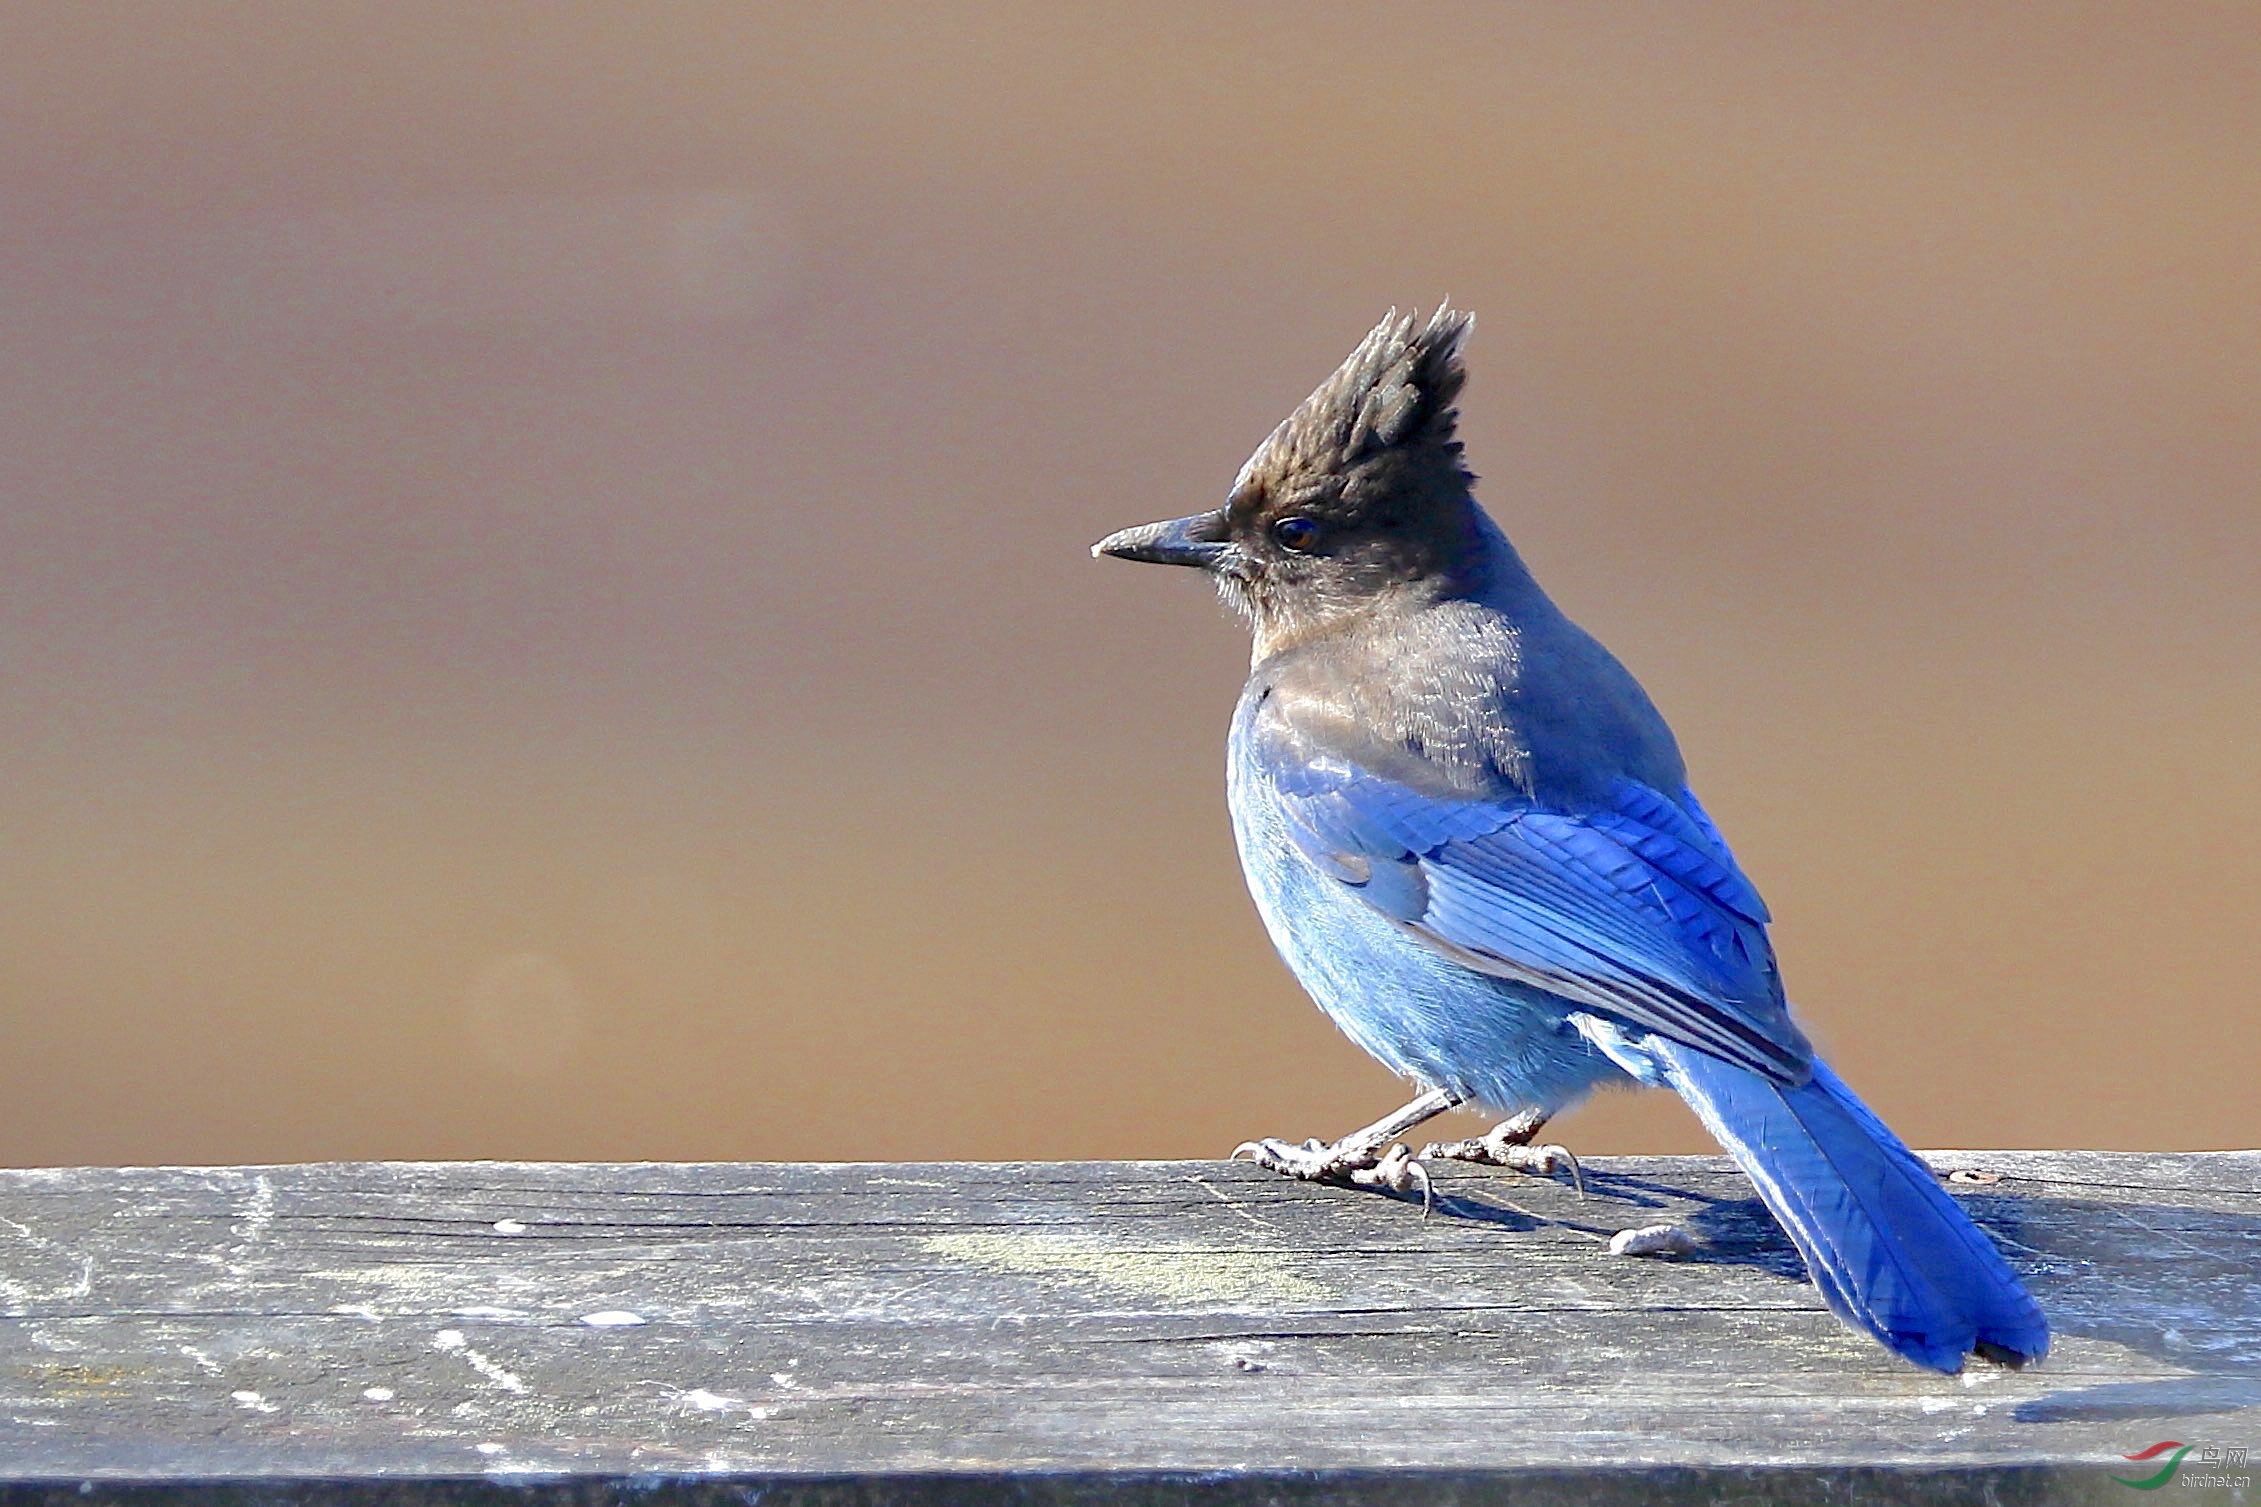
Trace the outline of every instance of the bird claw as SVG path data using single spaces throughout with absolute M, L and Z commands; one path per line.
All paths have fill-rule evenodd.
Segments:
M 1434 1210 L 1434 1189 L 1426 1167 L 1403 1143 L 1397 1143 L 1389 1147 L 1372 1167 L 1351 1171 L 1350 1179 L 1354 1185 L 1383 1188 L 1401 1194 L 1418 1190 L 1422 1201 L 1424 1219 Z
M 1434 1190 L 1426 1167 L 1403 1143 L 1393 1143 L 1385 1150 L 1343 1142 L 1325 1143 L 1313 1138 L 1297 1145 L 1275 1137 L 1241 1143 L 1232 1153 L 1233 1160 L 1245 1158 L 1265 1169 L 1303 1180 L 1345 1183 L 1403 1194 L 1419 1191 L 1425 1218 L 1434 1208 Z
M 1449 1143 L 1429 1143 L 1422 1153 L 1423 1158 L 1462 1161 L 1483 1165 L 1499 1166 L 1532 1175 L 1550 1177 L 1567 1170 L 1576 1196 L 1584 1198 L 1582 1170 L 1576 1156 L 1563 1146 L 1553 1143 L 1532 1144 L 1539 1124 L 1510 1119 L 1480 1137 Z

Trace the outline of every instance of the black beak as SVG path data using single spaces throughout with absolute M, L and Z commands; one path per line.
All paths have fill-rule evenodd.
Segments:
M 1226 552 L 1227 516 L 1222 509 L 1213 512 L 1125 529 L 1110 535 L 1092 547 L 1093 556 L 1107 556 L 1139 562 L 1172 564 L 1208 569 L 1215 567 Z

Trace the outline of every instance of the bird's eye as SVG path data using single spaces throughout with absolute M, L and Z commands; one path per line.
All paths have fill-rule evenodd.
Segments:
M 1321 533 L 1321 525 L 1316 521 L 1306 516 L 1289 516 L 1275 522 L 1270 530 L 1274 541 L 1283 548 L 1292 552 L 1304 552 L 1315 546 Z

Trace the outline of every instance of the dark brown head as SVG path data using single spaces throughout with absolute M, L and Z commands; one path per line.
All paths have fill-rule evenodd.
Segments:
M 1095 545 L 1094 554 L 1198 567 L 1213 574 L 1225 599 L 1250 618 L 1261 642 L 1285 643 L 1367 607 L 1409 594 L 1426 598 L 1455 589 L 1482 561 L 1481 524 L 1457 437 L 1455 402 L 1465 379 L 1460 352 L 1474 321 L 1466 314 L 1442 307 L 1426 322 L 1391 312 L 1245 463 L 1223 506 L 1212 512 L 1121 531 Z

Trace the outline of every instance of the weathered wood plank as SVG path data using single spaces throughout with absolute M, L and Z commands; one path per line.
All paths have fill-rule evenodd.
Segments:
M 756 1486 L 796 1500 L 979 1500 L 1010 1477 L 1024 1500 L 1653 1500 L 1828 1490 L 1837 1500 L 2117 1498 L 2103 1467 L 2161 1438 L 2261 1451 L 2261 1154 L 1986 1153 L 1936 1156 L 2001 1180 L 1954 1185 L 2034 1284 L 2060 1335 L 2044 1368 L 1942 1379 L 1909 1369 L 1831 1320 L 1740 1176 L 1717 1158 L 1596 1159 L 1585 1200 L 1546 1180 L 1444 1169 L 1439 1212 L 1213 1163 L 874 1166 L 411 1164 L 0 1173 L 0 1499 L 284 1494 L 427 1501 L 641 1479 L 693 1497 Z M 1670 1262 L 1609 1257 L 1609 1233 L 1662 1220 L 1683 1220 L 1703 1247 Z

